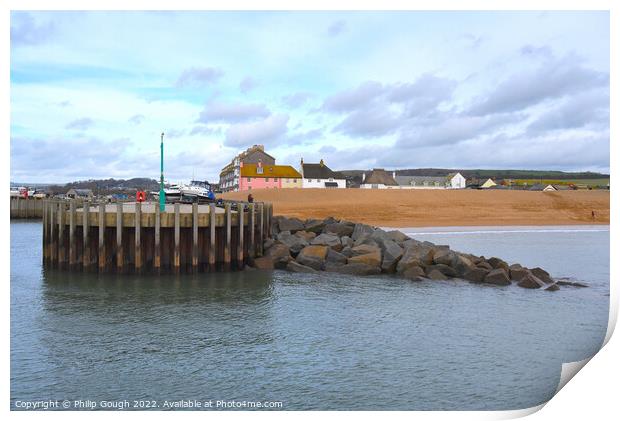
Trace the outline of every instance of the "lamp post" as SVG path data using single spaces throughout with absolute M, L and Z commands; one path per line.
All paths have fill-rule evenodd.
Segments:
M 160 212 L 165 212 L 165 203 L 166 203 L 164 187 L 164 168 L 163 151 L 164 146 L 163 142 L 164 134 L 162 131 L 161 135 L 160 154 L 160 167 L 161 171 L 160 178 L 160 183 L 159 202 Z

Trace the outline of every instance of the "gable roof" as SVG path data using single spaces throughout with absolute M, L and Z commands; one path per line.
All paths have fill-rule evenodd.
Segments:
M 309 179 L 327 179 L 331 178 L 336 179 L 346 179 L 341 173 L 333 171 L 328 167 L 324 164 L 314 164 L 302 163 L 302 170 L 304 178 Z
M 259 174 L 257 171 L 257 164 L 244 164 L 240 169 L 240 175 L 243 177 L 266 177 L 289 178 L 301 178 L 301 174 L 291 166 L 287 165 L 262 165 L 263 173 Z
M 433 184 L 438 183 L 445 186 L 448 181 L 446 177 L 426 176 L 402 176 L 396 175 L 395 179 L 398 185 L 403 186 L 410 186 L 415 185 L 420 186 L 426 183 Z
M 365 180 L 362 184 L 382 184 L 388 186 L 397 186 L 398 184 L 390 174 L 383 169 L 373 169 L 371 173 Z

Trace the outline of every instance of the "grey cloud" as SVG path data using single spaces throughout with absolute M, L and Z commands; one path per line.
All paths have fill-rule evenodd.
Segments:
M 185 131 L 181 129 L 172 129 L 165 131 L 165 137 L 172 139 L 182 137 L 185 133 Z
M 303 143 L 320 138 L 324 132 L 324 128 L 319 128 L 313 129 L 303 132 L 299 133 L 294 133 L 290 135 L 288 141 L 287 139 L 287 144 L 291 145 L 294 144 L 298 144 Z
M 55 27 L 52 21 L 41 23 L 35 21 L 31 14 L 23 12 L 12 12 L 11 16 L 10 39 L 12 44 L 17 45 L 34 45 L 42 43 L 48 40 L 55 33 Z
M 230 126 L 226 133 L 225 146 L 238 147 L 243 147 L 257 143 L 268 144 L 273 144 L 283 136 L 287 131 L 288 115 L 274 115 L 268 117 L 263 120 L 255 122 L 235 124 Z
M 542 46 L 524 45 L 520 50 L 521 55 L 526 56 L 536 57 L 551 58 L 553 57 L 553 52 L 549 46 Z
M 246 77 L 239 83 L 239 88 L 242 93 L 246 93 L 252 90 L 258 86 L 258 81 L 251 77 Z
M 548 99 L 560 98 L 573 93 L 595 88 L 609 86 L 609 74 L 584 67 L 574 56 L 568 56 L 559 60 L 548 60 L 535 70 L 527 72 L 521 72 L 510 77 L 502 82 L 485 98 L 480 98 L 474 103 L 469 112 L 473 115 L 481 115 L 516 111 L 524 109 Z
M 301 106 L 305 103 L 313 96 L 309 93 L 305 92 L 299 92 L 288 95 L 282 97 L 282 102 L 286 105 L 291 108 L 297 108 Z
M 200 114 L 197 122 L 202 123 L 223 122 L 234 123 L 268 117 L 271 113 L 264 104 L 251 104 L 231 103 L 211 102 L 206 105 L 204 109 Z
M 339 113 L 351 111 L 364 107 L 384 93 L 384 88 L 381 83 L 374 81 L 368 81 L 361 84 L 356 88 L 344 91 L 331 96 L 326 99 L 322 106 L 323 110 L 331 112 Z
M 141 114 L 135 114 L 128 119 L 128 122 L 137 125 L 141 124 L 144 120 L 145 118 L 145 116 Z
M 176 82 L 176 87 L 199 87 L 211 84 L 215 82 L 223 75 L 223 71 L 220 68 L 208 67 L 197 68 L 195 67 L 184 70 Z
M 57 103 L 57 105 L 64 108 L 65 107 L 67 107 L 71 105 L 71 102 L 69 100 L 65 100 Z
M 327 32 L 329 36 L 334 37 L 339 35 L 345 31 L 346 31 L 346 22 L 343 20 L 339 20 L 334 22 L 328 27 Z
M 320 153 L 327 154 L 332 154 L 336 152 L 337 152 L 337 148 L 333 146 L 327 145 L 325 145 L 320 148 L 318 152 Z
M 385 135 L 393 132 L 401 125 L 401 119 L 386 108 L 374 107 L 356 111 L 350 114 L 340 123 L 334 129 L 334 131 L 343 133 L 350 136 L 367 137 L 372 137 Z
M 79 130 L 86 130 L 94 125 L 94 121 L 92 119 L 88 118 L 82 118 L 71 121 L 65 127 L 66 129 Z
M 207 126 L 200 125 L 193 127 L 189 134 L 190 136 L 199 135 L 218 135 L 221 133 L 221 129 L 218 127 L 219 128 L 214 128 Z

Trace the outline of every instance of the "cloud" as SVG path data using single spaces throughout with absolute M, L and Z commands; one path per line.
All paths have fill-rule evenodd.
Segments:
M 346 31 L 347 27 L 346 22 L 343 20 L 337 20 L 329 25 L 327 32 L 330 37 L 335 37 L 341 34 Z
M 584 67 L 577 58 L 571 55 L 558 60 L 548 60 L 535 70 L 527 72 L 520 72 L 509 77 L 502 82 L 485 97 L 479 97 L 472 106 L 469 112 L 473 115 L 481 115 L 522 110 L 548 99 L 562 98 L 567 95 L 599 87 L 607 87 L 609 83 L 609 74 Z
M 544 58 L 549 59 L 553 57 L 553 52 L 549 46 L 534 46 L 529 44 L 523 46 L 520 50 L 521 55 L 528 57 L 540 57 Z
M 224 74 L 221 69 L 212 67 L 205 67 L 199 68 L 193 67 L 183 71 L 176 82 L 176 87 L 202 87 L 214 83 Z
M 22 12 L 13 12 L 11 15 L 10 40 L 12 45 L 35 45 L 40 44 L 48 40 L 55 32 L 55 27 L 53 22 L 36 22 L 31 14 Z
M 343 91 L 327 98 L 322 105 L 322 109 L 326 111 L 337 113 L 352 111 L 360 108 L 366 105 L 384 93 L 384 89 L 381 83 L 374 81 L 368 81 L 361 84 L 356 88 Z
M 214 128 L 207 126 L 202 125 L 198 125 L 198 126 L 193 127 L 189 134 L 190 136 L 199 135 L 219 135 L 221 132 L 221 128 Z
M 242 93 L 247 93 L 252 90 L 256 88 L 258 85 L 258 81 L 253 78 L 248 76 L 243 79 L 239 84 L 239 88 Z
M 226 133 L 225 145 L 233 147 L 243 147 L 258 143 L 265 144 L 274 143 L 287 132 L 288 115 L 274 115 L 268 117 L 263 120 L 257 122 L 241 123 L 230 126 Z
M 136 125 L 142 124 L 141 123 L 145 120 L 145 116 L 141 114 L 136 114 L 134 115 L 128 119 L 128 123 L 129 122 Z
M 185 133 L 185 131 L 181 129 L 171 129 L 165 132 L 165 137 L 172 139 L 182 137 Z
M 316 129 L 312 129 L 305 132 L 292 134 L 289 137 L 287 144 L 298 144 L 317 139 L 321 138 L 324 132 L 324 128 L 318 128 Z
M 334 129 L 334 131 L 343 133 L 353 137 L 371 137 L 382 136 L 394 132 L 402 123 L 400 116 L 396 115 L 386 108 L 380 107 L 365 108 L 367 109 L 358 110 L 350 114 L 340 123 Z
M 594 90 L 596 91 L 585 92 L 572 97 L 551 109 L 543 113 L 527 127 L 529 133 L 536 133 L 555 130 L 562 130 L 575 129 L 587 127 L 598 129 L 609 129 L 609 119 L 610 115 L 609 106 L 609 92 L 604 90 Z
M 90 128 L 94 125 L 94 121 L 92 119 L 88 118 L 81 118 L 72 121 L 68 123 L 65 127 L 66 129 L 79 130 L 86 130 Z
M 64 107 L 68 107 L 68 106 L 72 105 L 70 101 L 66 100 L 65 100 L 57 103 L 57 105 L 64 108 Z
M 284 104 L 291 108 L 297 108 L 301 106 L 306 103 L 308 99 L 312 98 L 312 94 L 305 92 L 297 92 L 292 94 L 284 96 L 281 99 Z
M 249 104 L 235 103 L 209 102 L 200 114 L 197 122 L 204 123 L 222 122 L 231 123 L 235 123 L 262 118 L 268 117 L 271 113 L 264 104 Z

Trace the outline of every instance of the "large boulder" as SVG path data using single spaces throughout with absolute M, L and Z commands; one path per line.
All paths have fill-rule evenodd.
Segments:
M 509 273 L 510 279 L 513 281 L 518 282 L 532 274 L 528 269 L 523 267 L 519 265 L 521 267 L 511 267 Z
M 494 270 L 493 269 L 493 268 L 489 263 L 484 260 L 480 260 L 476 265 L 477 267 L 485 269 L 488 271 Z
M 287 264 L 286 268 L 288 271 L 301 273 L 317 273 L 317 270 L 313 269 L 312 267 L 306 266 L 295 261 L 291 261 Z
M 555 282 L 551 277 L 549 273 L 539 267 L 537 267 L 530 270 L 534 276 L 535 276 L 542 280 L 545 284 L 550 284 Z
M 373 250 L 363 254 L 358 254 L 353 256 L 348 259 L 349 264 L 356 263 L 361 263 L 369 266 L 378 267 L 381 265 L 382 260 L 381 251 L 377 246 Z M 359 250 L 360 247 L 367 247 L 365 246 L 359 246 L 353 249 L 354 253 Z
M 432 270 L 426 274 L 428 279 L 435 280 L 446 280 L 449 278 L 437 269 L 434 269 Z
M 410 267 L 401 274 L 405 278 L 416 281 L 422 280 L 426 278 L 426 275 L 424 271 L 421 267 L 417 266 L 414 266 Z
M 320 234 L 323 230 L 325 226 L 325 225 L 324 221 L 316 219 L 307 219 L 304 225 L 305 231 L 312 232 L 316 234 Z
M 328 250 L 328 246 L 316 245 L 309 245 L 301 250 L 301 251 L 296 258 L 296 262 L 306 266 L 308 266 L 316 270 L 321 270 L 323 269 Z
M 352 257 L 353 255 L 352 247 L 348 246 L 346 246 L 339 252 L 342 254 L 346 256 L 347 257 Z
M 433 262 L 437 264 L 441 264 L 449 266 L 455 266 L 457 261 L 458 255 L 454 252 L 448 249 L 440 248 L 435 251 L 433 258 Z
M 392 230 L 392 231 L 387 232 L 387 237 L 393 241 L 400 244 L 410 239 L 408 236 L 400 231 L 396 230 Z
M 271 257 L 267 256 L 264 256 L 253 259 L 251 263 L 253 267 L 257 269 L 272 270 L 274 269 L 274 263 Z
M 447 265 L 443 264 L 433 264 L 435 265 L 430 265 L 425 268 L 425 271 L 427 275 L 429 275 L 431 271 L 436 270 L 440 272 L 448 277 L 458 277 L 458 275 L 457 271 L 453 268 Z
M 334 234 L 339 237 L 352 235 L 353 231 L 354 231 L 354 227 L 345 223 L 337 222 L 331 224 L 325 225 L 323 232 L 325 233 Z
M 287 246 L 292 254 L 296 255 L 305 247 L 309 244 L 303 237 L 291 234 L 290 231 L 283 231 L 278 234 L 276 238 L 278 242 L 283 244 Z
M 455 268 L 459 275 L 459 276 L 463 276 L 467 272 L 476 269 L 475 265 L 468 256 L 459 254 L 456 259 L 456 261 L 453 267 Z
M 374 245 L 363 244 L 363 245 L 356 246 L 351 249 L 351 257 L 370 253 L 374 253 L 375 251 L 379 251 L 380 253 L 380 249 L 378 246 Z
M 489 270 L 482 268 L 478 267 L 474 267 L 474 268 L 467 270 L 463 273 L 463 279 L 476 283 L 482 283 L 489 272 Z
M 373 266 L 362 263 L 354 262 L 356 263 L 350 263 L 346 265 L 338 266 L 336 272 L 345 274 L 361 276 L 370 275 L 376 275 L 381 273 L 380 268 L 376 266 Z
M 526 275 L 519 280 L 517 284 L 519 287 L 531 289 L 535 289 L 540 288 L 545 286 L 545 283 L 541 280 L 532 274 L 531 273 L 527 273 Z
M 358 240 L 359 237 L 363 235 L 370 235 L 374 230 L 374 228 L 368 225 L 364 224 L 355 224 L 352 234 L 350 236 L 353 240 L 354 241 Z
M 280 231 L 289 231 L 294 234 L 296 231 L 301 231 L 305 229 L 304 223 L 300 219 L 296 218 L 289 218 L 281 216 L 278 220 L 278 226 Z
M 265 251 L 265 256 L 271 258 L 274 267 L 280 269 L 284 269 L 287 265 L 292 259 L 289 248 L 287 245 L 281 243 L 277 243 Z
M 499 269 L 494 269 L 487 273 L 484 279 L 484 283 L 486 283 L 503 286 L 512 284 L 506 272 L 503 268 L 497 268 Z
M 553 282 L 555 283 L 553 283 L 549 285 L 545 288 L 545 291 L 556 291 L 560 290 L 560 288 L 557 283 Z
M 354 241 L 348 236 L 342 236 L 340 239 L 343 246 L 344 247 L 353 247 L 354 243 Z
M 337 251 L 341 251 L 343 247 L 339 237 L 333 234 L 324 233 L 319 235 L 310 242 L 310 244 L 315 245 L 320 245 L 327 246 Z
M 487 260 L 487 261 L 491 266 L 494 269 L 504 269 L 508 274 L 509 270 L 509 265 L 504 261 L 503 260 L 496 257 L 492 257 Z
M 348 260 L 346 256 L 330 248 L 327 253 L 326 258 L 326 262 L 336 263 L 341 264 L 346 264 Z
M 402 273 L 411 266 L 423 266 L 432 264 L 434 251 L 431 247 L 423 245 L 418 242 L 414 243 L 411 243 L 409 247 L 404 250 L 403 255 L 397 265 L 396 270 L 398 273 Z
M 317 235 L 317 234 L 313 232 L 303 231 L 297 231 L 294 235 L 298 237 L 303 239 L 308 242 L 312 241 Z
M 403 250 L 395 241 L 391 240 L 387 240 L 383 242 L 382 252 L 383 250 L 383 259 L 381 264 L 381 268 L 383 272 L 391 273 L 395 272 L 397 263 L 401 258 L 403 254 Z

